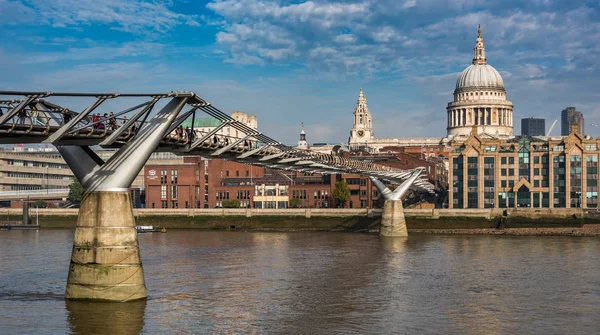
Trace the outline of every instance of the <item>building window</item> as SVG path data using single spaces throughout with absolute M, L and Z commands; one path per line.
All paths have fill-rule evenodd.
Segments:
M 236 177 L 239 177 L 239 170 L 236 170 Z
M 582 203 L 582 155 L 570 155 L 570 200 L 571 202 L 570 207 L 573 208 L 581 207 Z
M 508 160 L 509 165 L 515 164 L 514 163 L 514 157 L 509 157 Z
M 178 171 L 176 170 L 171 170 L 171 183 L 173 184 L 177 184 L 178 176 Z
M 177 186 L 173 185 L 172 187 L 171 185 L 171 198 L 173 199 L 177 198 L 178 194 L 177 193 Z
M 249 175 L 249 170 L 246 170 L 245 172 L 245 176 L 248 177 Z
M 172 208 L 178 208 L 178 202 L 177 200 L 173 200 L 172 203 Z
M 453 208 L 463 208 L 464 206 L 463 198 L 464 182 L 464 171 L 463 167 L 464 165 L 464 161 L 463 156 L 459 156 L 452 159 L 453 165 L 452 164 L 453 172 L 452 188 L 453 196 Z M 373 197 L 378 197 L 379 193 L 375 190 L 373 192 Z
M 161 185 L 161 199 L 166 199 L 167 197 L 167 186 L 165 185 Z
M 484 208 L 493 208 L 494 206 L 495 195 L 494 191 L 495 183 L 495 157 L 484 157 L 484 171 L 483 169 L 484 177 L 483 175 L 484 181 Z
M 162 200 L 161 203 L 161 208 L 168 208 L 168 204 L 167 200 Z
M 467 157 L 467 164 L 468 185 L 467 194 L 467 208 L 478 208 L 478 193 L 479 195 L 478 188 L 478 157 Z
M 229 174 L 229 170 L 226 170 L 226 175 L 228 178 Z
M 152 204 L 152 208 L 155 208 L 155 201 L 152 201 L 151 206 Z
M 161 170 L 161 176 L 160 183 L 162 184 L 166 184 L 167 182 L 167 170 Z
M 588 208 L 598 208 L 598 155 L 587 155 L 586 158 L 586 202 Z
M 502 165 L 506 165 L 507 161 L 507 157 L 501 157 L 501 163 Z
M 565 160 L 565 155 L 553 156 L 554 176 L 554 185 L 553 189 L 554 197 L 554 208 L 562 208 L 566 207 L 566 191 Z

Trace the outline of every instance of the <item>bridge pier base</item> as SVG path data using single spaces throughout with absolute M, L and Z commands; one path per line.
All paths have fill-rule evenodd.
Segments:
M 402 201 L 400 200 L 386 200 L 384 204 L 383 212 L 382 217 L 380 228 L 380 236 L 388 236 L 392 237 L 403 236 L 408 236 Z
M 131 197 L 128 191 L 94 191 L 84 194 L 81 204 L 74 240 L 65 295 L 65 299 L 80 300 L 127 301 L 146 298 L 146 290 L 132 206 Z

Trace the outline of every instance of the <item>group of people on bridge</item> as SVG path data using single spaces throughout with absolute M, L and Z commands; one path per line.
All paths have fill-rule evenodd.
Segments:
M 48 112 L 37 109 L 35 104 L 31 104 L 18 112 L 15 116 L 16 120 L 15 124 L 27 125 L 46 126 L 52 120 L 61 126 L 70 122 L 77 114 L 66 108 L 58 112 Z M 129 120 L 125 114 L 122 118 L 116 116 L 113 112 L 102 114 L 96 113 L 86 117 L 87 125 L 92 127 L 92 129 L 100 131 L 115 131 L 121 126 L 127 124 Z M 187 143 L 194 141 L 201 131 L 192 129 L 188 126 L 184 128 L 181 124 L 168 135 L 178 141 Z M 214 143 L 223 142 L 226 146 L 231 142 L 228 136 L 215 135 L 210 139 Z M 137 132 L 139 128 L 139 122 L 136 121 L 130 126 L 133 133 Z M 253 147 L 252 143 L 246 139 L 244 146 Z M 0 118 L 7 111 L 2 110 L 4 107 L 0 107 Z

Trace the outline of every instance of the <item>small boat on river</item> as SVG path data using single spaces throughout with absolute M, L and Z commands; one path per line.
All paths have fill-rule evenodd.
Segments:
M 139 233 L 158 232 L 166 233 L 166 229 L 164 228 L 156 228 L 153 226 L 136 226 L 136 231 Z

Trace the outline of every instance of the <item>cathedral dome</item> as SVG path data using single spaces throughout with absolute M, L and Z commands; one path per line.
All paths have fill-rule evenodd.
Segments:
M 487 64 L 472 64 L 463 71 L 456 82 L 456 89 L 474 88 L 478 87 L 504 89 L 503 79 L 497 70 L 493 67 Z

